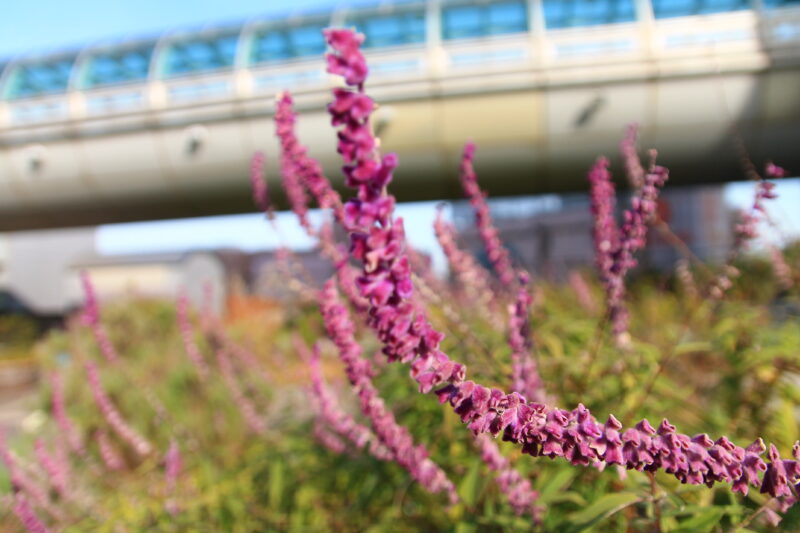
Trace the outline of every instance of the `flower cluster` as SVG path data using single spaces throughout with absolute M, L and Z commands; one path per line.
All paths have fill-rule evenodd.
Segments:
M 69 471 L 65 453 L 62 448 L 57 449 L 55 456 L 49 452 L 45 443 L 42 439 L 36 439 L 34 443 L 35 454 L 39 464 L 47 474 L 53 487 L 60 495 L 65 496 L 68 487 Z
M 334 91 L 335 102 L 331 105 L 333 125 L 342 127 L 338 133 L 338 150 L 346 161 L 343 170 L 349 185 L 357 188 L 357 197 L 348 201 L 345 207 L 345 226 L 351 237 L 351 255 L 363 264 L 363 275 L 357 279 L 358 288 L 370 305 L 368 322 L 377 332 L 379 338 L 385 345 L 384 352 L 390 359 L 413 363 L 412 372 L 422 390 L 426 392 L 443 383 L 463 378 L 464 367 L 449 360 L 438 347 L 443 335 L 433 329 L 424 317 L 410 301 L 413 289 L 408 258 L 402 253 L 405 245 L 405 236 L 401 217 L 392 221 L 394 199 L 386 190 L 398 161 L 394 154 L 389 154 L 381 159 L 375 149 L 377 144 L 371 132 L 368 115 L 364 115 L 361 109 L 348 105 L 356 100 L 346 95 L 356 91 L 363 94 L 363 77 L 355 89 Z M 352 67 L 337 66 L 329 72 L 359 71 L 364 60 L 357 47 L 362 38 L 346 30 L 325 30 L 326 39 L 335 51 L 328 60 L 329 65 L 352 63 Z
M 69 417 L 66 411 L 63 380 L 60 373 L 54 372 L 51 377 L 52 409 L 54 419 L 67 443 L 72 451 L 80 455 L 84 454 L 85 450 L 81 436 Z
M 307 215 L 308 207 L 308 198 L 301 180 L 301 175 L 298 168 L 298 160 L 304 157 L 306 151 L 298 142 L 293 132 L 296 117 L 291 108 L 291 98 L 288 94 L 279 95 L 276 107 L 275 118 L 276 133 L 281 145 L 281 154 L 280 163 L 284 189 L 291 208 L 297 215 L 301 226 L 308 232 L 313 233 L 313 229 Z M 288 98 L 289 105 L 281 104 Z
M 182 468 L 182 458 L 180 450 L 176 440 L 173 438 L 170 442 L 170 444 L 164 458 L 165 479 L 167 486 L 170 491 L 173 490 L 176 484 Z
M 98 447 L 101 459 L 108 470 L 113 471 L 122 470 L 124 467 L 124 463 L 122 458 L 114 448 L 107 434 L 104 430 L 100 429 L 95 432 L 95 437 Z
M 224 382 L 230 393 L 238 409 L 249 428 L 257 435 L 263 435 L 267 429 L 265 420 L 260 416 L 256 407 L 245 394 L 236 376 L 232 363 L 225 347 L 221 345 L 216 345 L 214 350 L 218 366 Z
M 480 435 L 474 439 L 480 451 L 482 460 L 492 471 L 496 472 L 496 480 L 500 489 L 507 497 L 512 507 L 518 515 L 527 513 L 538 522 L 542 510 L 536 504 L 539 494 L 531 486 L 530 482 L 521 475 L 518 470 L 514 469 L 500 451 L 495 441 L 486 435 Z
M 724 437 L 714 440 L 703 434 L 692 437 L 679 433 L 665 418 L 656 430 L 646 419 L 627 429 L 612 415 L 602 426 L 582 404 L 570 411 L 531 402 L 515 391 L 509 394 L 465 380 L 465 367 L 451 359 L 438 348 L 443 335 L 434 329 L 409 301 L 413 288 L 403 249 L 404 242 L 401 219 L 392 220 L 394 200 L 385 190 L 397 160 L 390 158 L 388 171 L 372 149 L 366 151 L 359 148 L 362 137 L 369 134 L 368 119 L 345 113 L 343 117 L 334 117 L 335 123 L 347 125 L 339 135 L 340 150 L 346 162 L 345 173 L 353 173 L 357 169 L 372 169 L 351 182 L 358 190 L 358 197 L 345 206 L 351 241 L 351 254 L 363 264 L 363 276 L 358 280 L 361 291 L 370 301 L 369 322 L 384 345 L 384 352 L 390 359 L 411 362 L 411 373 L 424 393 L 447 382 L 435 392 L 441 401 L 449 403 L 467 426 L 476 434 L 490 433 L 521 445 L 524 452 L 534 456 L 561 457 L 576 465 L 613 464 L 633 470 L 666 471 L 684 483 L 712 485 L 718 481 L 730 482 L 736 491 L 744 493 L 752 486 L 792 504 L 791 486 L 800 480 L 800 463 L 796 460 L 782 460 L 771 446 L 767 464 L 761 457 L 766 448 L 760 439 L 746 448 L 739 447 Z M 641 245 L 646 223 L 654 211 L 657 192 L 668 176 L 665 169 L 651 165 L 643 185 L 626 217 L 624 230 L 608 232 L 606 240 L 597 239 L 598 248 L 615 249 L 613 268 L 630 267 L 633 258 L 628 255 Z M 363 58 L 351 46 L 360 40 L 352 34 L 340 30 L 325 32 L 337 60 L 328 63 L 341 65 L 349 61 L 362 62 Z M 593 210 L 613 199 L 606 191 L 611 190 L 605 161 L 601 160 L 592 172 L 599 174 L 593 181 Z M 363 92 L 363 78 L 358 81 L 357 91 Z M 599 211 L 614 214 L 606 205 Z M 344 67 L 338 67 L 330 72 L 340 73 Z
M 522 272 L 518 274 L 519 286 L 515 302 L 509 305 L 510 323 L 508 338 L 508 342 L 512 350 L 511 356 L 512 364 L 512 390 L 517 391 L 533 401 L 545 402 L 545 393 L 542 381 L 539 375 L 536 362 L 532 355 L 533 347 L 530 329 L 530 310 L 532 299 L 530 292 L 528 274 Z
M 12 491 L 15 497 L 23 499 L 27 505 L 27 499 L 30 499 L 37 507 L 48 508 L 48 497 L 43 488 L 30 477 L 21 467 L 16 458 L 8 448 L 5 439 L 4 435 L 0 432 L 0 458 L 7 468 Z M 32 509 L 29 507 L 24 515 L 17 513 L 18 517 L 27 525 L 27 518 L 32 518 L 31 523 L 39 522 Z
M 326 388 L 323 379 L 318 348 L 316 345 L 310 355 L 308 362 L 310 370 L 312 386 L 312 391 L 317 401 L 323 421 L 337 434 L 344 437 L 359 449 L 369 445 L 368 449 L 375 457 L 381 460 L 392 460 L 393 456 L 389 450 L 378 441 L 369 429 L 359 424 L 348 414 L 341 410 L 335 399 Z
M 753 202 L 749 210 L 741 213 L 739 222 L 734 226 L 734 240 L 725 265 L 723 265 L 722 270 L 711 283 L 708 289 L 708 294 L 711 299 L 719 300 L 732 285 L 732 280 L 739 276 L 739 271 L 732 264 L 742 251 L 746 249 L 748 243 L 758 236 L 758 225 L 761 220 L 768 220 L 766 209 L 765 200 L 778 198 L 774 190 L 775 184 L 759 177 L 755 190 Z M 767 179 L 776 179 L 786 175 L 786 170 L 772 163 L 768 163 L 765 168 L 765 175 Z
M 187 296 L 184 292 L 180 292 L 177 299 L 176 306 L 176 316 L 185 352 L 201 379 L 206 380 L 209 375 L 209 369 L 207 364 L 195 341 L 193 329 L 189 317 L 189 305 Z
M 740 222 L 735 227 L 735 236 L 736 242 L 741 247 L 749 241 L 758 237 L 757 225 L 762 217 L 766 217 L 766 209 L 764 204 L 764 200 L 777 198 L 777 194 L 774 191 L 775 184 L 765 180 L 760 180 L 757 184 L 753 204 L 749 211 L 742 214 Z
M 80 276 L 85 298 L 85 302 L 82 317 L 83 322 L 91 328 L 97 344 L 101 353 L 109 363 L 116 363 L 118 359 L 117 352 L 108 335 L 107 332 L 100 319 L 100 312 L 96 292 L 88 272 L 81 272 Z
M 423 445 L 414 446 L 412 437 L 406 428 L 397 423 L 392 413 L 386 407 L 372 381 L 374 371 L 369 361 L 361 356 L 361 348 L 354 337 L 355 327 L 349 316 L 347 309 L 340 301 L 333 281 L 329 280 L 325 285 L 320 297 L 320 305 L 326 329 L 330 338 L 338 348 L 340 358 L 345 366 L 347 377 L 359 398 L 362 412 L 368 418 L 381 445 L 386 448 L 396 462 L 404 468 L 427 490 L 434 493 L 445 492 L 453 503 L 458 500 L 454 486 L 443 471 L 428 457 L 428 453 Z
M 475 153 L 475 144 L 467 143 L 464 148 L 460 169 L 461 185 L 475 212 L 476 225 L 490 263 L 503 286 L 508 287 L 512 286 L 516 277 L 508 250 L 504 246 L 494 225 L 491 216 L 485 193 L 481 190 L 478 184 L 473 162 Z
M 324 174 L 318 161 L 308 155 L 307 148 L 300 143 L 295 132 L 297 117 L 293 107 L 292 95 L 287 91 L 280 95 L 276 104 L 276 131 L 280 141 L 282 161 L 286 162 L 282 172 L 293 171 L 297 183 L 292 182 L 294 186 L 307 189 L 321 208 L 330 208 L 336 221 L 341 224 L 345 221 L 341 197 L 333 188 Z M 335 242 L 332 224 L 324 223 L 316 236 L 314 229 L 307 222 L 305 196 L 296 192 L 290 196 L 290 204 L 300 223 L 310 237 L 318 237 L 322 253 L 334 264 L 340 288 L 354 307 L 360 310 L 365 309 L 365 303 L 355 289 L 353 268 L 348 264 L 348 254 Z
M 85 364 L 88 381 L 93 397 L 98 408 L 107 422 L 120 438 L 129 444 L 138 454 L 143 456 L 149 454 L 152 449 L 151 444 L 128 424 L 106 394 L 101 383 L 98 369 L 94 362 L 88 361 Z
M 594 219 L 593 234 L 595 246 L 595 257 L 600 279 L 605 288 L 608 317 L 612 325 L 612 329 L 618 341 L 622 342 L 627 333 L 629 317 L 624 302 L 625 289 L 624 278 L 628 271 L 637 265 L 634 253 L 645 246 L 648 223 L 656 212 L 659 190 L 667 180 L 668 174 L 666 169 L 652 163 L 642 179 L 642 183 L 631 199 L 631 207 L 625 211 L 622 227 L 617 225 L 615 215 L 616 195 L 608 167 L 608 160 L 604 157 L 599 157 L 587 176 L 591 186 L 591 208 Z M 655 159 L 654 151 L 651 158 Z
M 310 192 L 321 208 L 331 208 L 337 220 L 341 220 L 342 202 L 340 196 L 331 186 L 329 180 L 325 177 L 319 162 L 307 154 L 308 150 L 298 140 L 295 132 L 296 116 L 293 107 L 293 99 L 289 91 L 281 93 L 276 104 L 276 133 L 279 138 L 282 154 L 291 163 L 291 167 L 303 186 Z M 296 207 L 296 202 L 292 202 L 292 209 Z
M 264 171 L 266 159 L 263 152 L 257 150 L 251 158 L 250 173 L 251 188 L 254 202 L 258 209 L 264 213 L 272 221 L 275 215 L 270 205 L 267 184 L 264 178 Z
M 15 514 L 30 533 L 49 533 L 50 530 L 41 522 L 26 499 L 24 495 L 18 493 L 14 495 L 14 504 L 13 509 Z
M 452 225 L 444 221 L 440 207 L 434 222 L 434 229 L 435 235 L 453 273 L 458 280 L 462 287 L 480 309 L 487 309 L 493 305 L 493 296 L 488 273 L 476 260 L 474 256 L 460 249 L 456 241 L 456 231 Z
M 628 126 L 625 134 L 620 142 L 620 152 L 622 156 L 626 176 L 630 185 L 635 188 L 641 187 L 644 183 L 645 171 L 638 156 L 637 145 L 638 131 L 639 129 L 638 124 L 633 123 Z

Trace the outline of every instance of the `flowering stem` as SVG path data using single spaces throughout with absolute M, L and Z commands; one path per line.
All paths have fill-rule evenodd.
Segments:
M 412 376 L 422 392 L 435 391 L 442 403 L 448 403 L 474 433 L 503 434 L 503 439 L 520 444 L 523 452 L 535 456 L 562 457 L 576 465 L 619 464 L 628 469 L 652 471 L 663 470 L 685 483 L 712 485 L 717 482 L 732 483 L 734 491 L 745 493 L 752 487 L 781 498 L 790 506 L 794 502 L 790 486 L 800 478 L 800 443 L 793 450 L 794 460 L 782 460 L 775 446 L 769 446 L 768 463 L 760 457 L 768 448 L 759 438 L 747 448 L 738 447 L 725 437 L 714 440 L 703 434 L 692 437 L 680 433 L 665 419 L 655 428 L 645 419 L 627 430 L 613 415 L 601 426 L 583 404 L 570 411 L 528 401 L 521 395 L 488 388 L 466 379 L 466 368 L 438 348 L 444 336 L 432 327 L 420 309 L 412 303 L 413 287 L 404 246 L 403 219 L 393 217 L 394 198 L 386 191 L 398 162 L 396 156 L 388 155 L 380 159 L 368 126 L 368 117 L 350 112 L 344 116 L 334 118 L 334 125 L 344 126 L 338 132 L 340 153 L 344 156 L 346 172 L 359 178 L 349 182 L 358 189 L 358 196 L 345 205 L 345 225 L 351 237 L 351 255 L 362 263 L 362 275 L 358 281 L 361 292 L 370 302 L 370 325 L 384 345 L 384 352 L 390 360 L 410 363 Z M 620 265 L 627 268 L 633 263 L 631 252 L 642 246 L 649 214 L 654 210 L 657 190 L 666 178 L 666 171 L 652 164 L 642 189 L 624 223 Z M 368 68 L 359 48 L 364 37 L 346 30 L 325 30 L 325 36 L 335 52 L 327 56 L 329 72 L 343 76 L 354 91 L 362 92 Z

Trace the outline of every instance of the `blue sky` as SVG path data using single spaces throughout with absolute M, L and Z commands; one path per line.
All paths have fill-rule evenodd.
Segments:
M 140 36 L 157 35 L 169 30 L 191 27 L 213 26 L 244 21 L 258 16 L 288 14 L 331 7 L 343 3 L 338 0 L 292 0 L 288 2 L 272 0 L 195 0 L 190 2 L 183 0 L 36 0 L 34 1 L 4 2 L 0 24 L 0 58 L 18 55 L 77 48 L 100 41 L 115 40 Z

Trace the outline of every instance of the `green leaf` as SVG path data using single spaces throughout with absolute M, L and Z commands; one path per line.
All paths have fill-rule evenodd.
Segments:
M 571 515 L 570 522 L 573 524 L 572 531 L 582 531 L 628 506 L 640 501 L 640 497 L 636 493 L 628 492 L 607 494 L 595 501 L 588 507 Z
M 470 524 L 462 522 L 462 523 L 457 524 L 455 529 L 455 533 L 474 533 L 477 529 L 477 524 Z
M 284 463 L 280 461 L 270 464 L 269 491 L 269 496 L 268 496 L 270 507 L 274 510 L 278 510 L 281 504 L 284 486 Z
M 539 489 L 540 496 L 539 501 L 543 504 L 549 503 L 552 497 L 558 493 L 562 492 L 574 479 L 578 473 L 577 469 L 573 468 L 562 469 L 544 482 Z
M 725 509 L 718 507 L 706 507 L 690 518 L 680 523 L 679 527 L 674 530 L 674 533 L 702 533 L 710 531 L 714 526 L 718 524 L 720 520 L 725 513 Z
M 481 461 L 474 461 L 470 467 L 470 469 L 464 477 L 458 487 L 458 494 L 463 501 L 467 506 L 471 506 L 475 504 L 481 488 L 480 479 L 480 473 Z

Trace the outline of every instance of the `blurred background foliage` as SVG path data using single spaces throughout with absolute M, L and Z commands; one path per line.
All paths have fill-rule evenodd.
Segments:
M 66 378 L 67 410 L 87 441 L 88 457 L 71 457 L 70 489 L 67 498 L 48 488 L 54 513 L 39 509 L 40 517 L 66 531 L 365 531 L 644 531 L 769 531 L 763 495 L 736 496 L 726 484 L 709 488 L 682 485 L 669 476 L 574 467 L 564 461 L 524 456 L 513 446 L 501 442 L 501 449 L 538 490 L 544 511 L 540 525 L 514 514 L 480 457 L 467 429 L 431 395 L 418 394 L 403 365 L 386 365 L 378 353 L 378 342 L 365 327 L 358 334 L 365 352 L 380 370 L 375 382 L 394 413 L 456 483 L 462 502 L 449 508 L 443 497 L 426 493 L 396 464 L 379 461 L 363 450 L 350 449 L 344 455 L 330 451 L 312 437 L 315 414 L 306 364 L 295 348 L 298 334 L 309 344 L 320 341 L 328 383 L 345 409 L 357 414 L 357 406 L 331 343 L 326 340 L 314 301 L 282 306 L 239 298 L 224 324 L 225 331 L 253 360 L 234 358 L 238 381 L 268 423 L 266 435 L 252 434 L 216 367 L 212 346 L 198 316 L 193 317 L 196 341 L 213 370 L 211 379 L 202 381 L 185 355 L 172 302 L 149 300 L 119 301 L 103 310 L 103 321 L 123 359 L 113 367 L 102 359 L 90 331 L 74 318 L 65 330 L 52 331 L 34 347 L 45 376 L 57 370 Z M 537 282 L 531 319 L 538 363 L 549 392 L 566 409 L 583 402 L 602 420 L 610 412 L 629 425 L 646 416 L 656 425 L 665 415 L 683 432 L 727 436 L 742 446 L 761 436 L 787 452 L 800 436 L 797 420 L 800 366 L 797 294 L 779 290 L 766 260 L 749 257 L 739 263 L 741 275 L 725 301 L 711 303 L 687 293 L 671 275 L 641 272 L 631 287 L 632 344 L 622 351 L 609 339 L 601 311 L 586 311 L 569 285 Z M 506 388 L 511 370 L 505 332 L 491 326 L 457 288 L 441 283 L 429 313 L 435 325 L 448 333 L 443 349 L 469 366 L 471 379 Z M 153 443 L 158 451 L 141 460 L 122 441 L 113 441 L 127 463 L 124 471 L 106 471 L 92 436 L 105 424 L 92 399 L 82 366 L 87 358 L 98 362 L 105 388 L 128 422 Z M 39 422 L 15 438 L 11 445 L 34 479 L 48 486 L 32 452 L 34 437 L 57 443 L 64 438 L 50 419 L 51 391 L 43 382 Z M 173 438 L 179 445 L 184 463 L 174 488 L 169 488 L 164 472 L 164 453 Z M 26 321 L 9 318 L 0 325 L 30 343 Z M 778 527 L 788 531 L 800 529 L 800 513 L 792 509 Z M 11 532 L 21 527 L 9 509 L 2 513 L 2 530 Z M 153 397 L 168 410 L 165 420 L 155 415 Z M 787 258 L 797 266 L 798 245 L 787 248 Z M 589 284 L 599 310 L 602 296 L 599 286 Z M 2 493 L 10 491 L 6 471 L 1 472 Z

